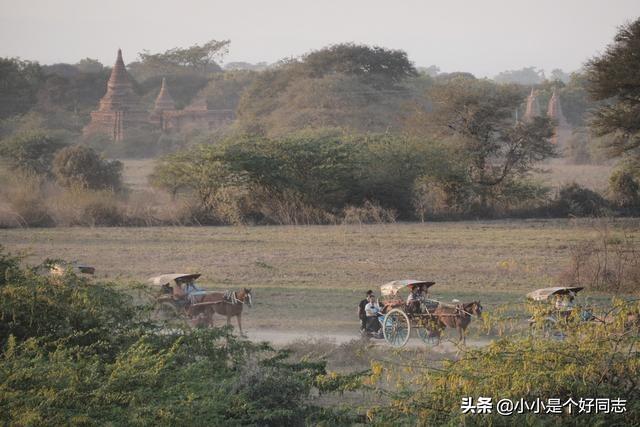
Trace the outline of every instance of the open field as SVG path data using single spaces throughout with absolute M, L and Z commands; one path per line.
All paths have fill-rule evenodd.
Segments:
M 159 273 L 196 271 L 203 274 L 200 284 L 213 289 L 237 289 L 244 286 L 253 288 L 255 307 L 242 319 L 249 332 L 264 328 L 285 333 L 292 331 L 350 333 L 357 329 L 356 306 L 366 290 L 395 279 L 417 278 L 437 281 L 432 295 L 446 301 L 456 298 L 463 300 L 480 299 L 487 310 L 498 304 L 523 300 L 524 294 L 532 289 L 553 284 L 554 277 L 569 264 L 571 244 L 598 237 L 595 221 L 531 220 L 520 221 L 467 222 L 357 226 L 205 227 L 141 228 L 72 228 L 0 230 L 0 242 L 10 251 L 27 253 L 27 261 L 36 264 L 48 257 L 82 261 L 97 267 L 97 277 L 122 283 L 139 282 Z M 638 220 L 625 220 L 625 224 L 634 228 L 635 239 L 640 238 Z

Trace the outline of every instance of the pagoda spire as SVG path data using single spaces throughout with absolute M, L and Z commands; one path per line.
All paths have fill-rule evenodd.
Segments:
M 163 77 L 160 91 L 156 99 L 154 108 L 154 112 L 157 112 L 171 110 L 175 110 L 175 103 L 168 90 L 166 83 L 166 78 Z
M 525 112 L 523 118 L 526 121 L 532 121 L 534 117 L 539 116 L 540 114 L 540 108 L 539 103 L 537 97 L 537 92 L 532 87 L 530 95 L 527 98 Z

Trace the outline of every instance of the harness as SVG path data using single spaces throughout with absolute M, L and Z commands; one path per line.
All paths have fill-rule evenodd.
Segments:
M 247 304 L 251 306 L 251 302 L 252 298 L 250 293 L 246 294 L 244 299 L 242 300 L 238 299 L 237 297 L 237 293 L 238 292 L 234 291 L 226 290 L 223 296 L 223 302 L 224 302 L 235 305 L 238 304 Z M 248 302 L 244 301 L 248 298 Z

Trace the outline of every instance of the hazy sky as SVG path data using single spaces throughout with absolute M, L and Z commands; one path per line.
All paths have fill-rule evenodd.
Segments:
M 231 39 L 230 52 L 224 61 L 273 62 L 285 57 L 296 56 L 332 43 L 347 42 L 366 43 L 405 50 L 417 66 L 437 65 L 444 71 L 469 71 L 479 76 L 492 76 L 503 70 L 534 66 L 546 69 L 561 68 L 567 71 L 578 69 L 586 59 L 601 51 L 612 39 L 618 25 L 640 17 L 640 0 L 441 0 L 437 1 L 423 0 L 314 0 L 185 0 L 175 1 L 153 0 L 0 0 L 0 56 L 17 56 L 46 63 L 65 62 L 74 63 L 85 57 L 96 58 L 110 66 L 114 61 L 117 48 L 123 48 L 125 62 L 132 62 L 143 48 L 155 52 L 202 43 L 211 39 Z

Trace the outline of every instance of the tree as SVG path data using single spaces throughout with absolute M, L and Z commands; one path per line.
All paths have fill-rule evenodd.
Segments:
M 492 79 L 498 83 L 508 84 L 509 83 L 514 83 L 529 86 L 542 83 L 545 79 L 544 71 L 540 69 L 536 69 L 536 67 L 531 66 L 529 67 L 525 67 L 519 70 L 513 70 L 503 71 Z
M 169 155 L 161 159 L 156 165 L 149 179 L 152 186 L 167 191 L 175 196 L 180 192 L 186 192 L 195 195 L 204 211 L 209 211 L 213 209 L 216 201 L 216 196 L 223 187 L 236 184 L 241 182 L 241 177 L 231 171 L 227 164 L 221 161 L 221 154 L 219 148 L 208 145 L 201 145 L 188 150 Z
M 104 67 L 102 63 L 95 59 L 89 58 L 84 58 L 74 65 L 78 70 L 84 73 L 98 73 L 103 71 Z
M 364 131 L 383 131 L 396 127 L 403 103 L 408 102 L 416 94 L 415 89 L 406 84 L 418 74 L 404 51 L 350 44 L 339 44 L 314 51 L 300 58 L 283 61 L 277 66 L 259 73 L 244 93 L 238 107 L 239 126 L 247 132 L 273 137 L 308 128 L 340 127 Z
M 640 18 L 633 22 L 620 27 L 613 43 L 608 46 L 603 54 L 588 61 L 586 65 L 586 71 L 589 84 L 588 90 L 594 99 L 600 101 L 605 101 L 595 112 L 590 125 L 598 135 L 612 134 L 616 136 L 612 141 L 610 145 L 612 157 L 626 155 L 640 160 Z
M 514 111 L 521 103 L 524 97 L 521 87 L 510 85 L 497 85 L 487 80 L 474 80 L 466 78 L 458 78 L 445 83 L 434 85 L 430 93 L 435 106 L 432 118 L 435 132 L 441 135 L 452 137 L 459 150 L 458 160 L 465 165 L 469 181 L 474 185 L 479 196 L 481 208 L 486 209 L 491 192 L 499 189 L 526 175 L 536 163 L 555 155 L 555 149 L 549 138 L 554 134 L 549 118 L 536 117 L 532 122 L 515 122 Z
M 145 77 L 183 71 L 189 71 L 204 74 L 212 72 L 218 72 L 222 69 L 215 62 L 216 59 L 221 60 L 228 51 L 229 40 L 212 40 L 202 45 L 194 45 L 188 48 L 174 48 L 161 53 L 152 54 L 146 50 L 139 54 L 140 64 L 137 64 L 132 71 L 136 74 L 140 74 L 144 71 Z
M 65 146 L 59 139 L 39 131 L 32 131 L 18 134 L 0 142 L 0 157 L 4 159 L 12 168 L 19 169 L 41 175 L 49 175 L 51 172 L 52 161 L 56 152 Z
M 27 112 L 36 103 L 36 94 L 40 85 L 44 78 L 41 68 L 38 63 L 27 61 L 22 61 L 17 58 L 0 58 L 0 119 Z
M 406 52 L 399 50 L 393 50 L 375 46 L 358 45 L 351 43 L 334 45 L 312 52 L 303 57 L 302 63 L 306 71 L 314 78 L 336 73 L 365 77 L 382 78 L 383 82 L 390 83 L 397 83 L 409 77 L 416 76 L 417 72 L 414 66 L 408 59 Z
M 567 84 L 572 76 L 561 69 L 556 68 L 552 70 L 550 76 L 550 80 L 554 81 L 558 81 Z
M 119 160 L 107 161 L 103 159 L 91 148 L 81 145 L 65 147 L 57 153 L 53 161 L 53 173 L 58 183 L 67 187 L 78 185 L 85 188 L 97 190 L 102 189 L 106 189 L 117 191 L 122 188 L 122 178 L 121 176 L 123 165 Z

